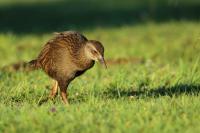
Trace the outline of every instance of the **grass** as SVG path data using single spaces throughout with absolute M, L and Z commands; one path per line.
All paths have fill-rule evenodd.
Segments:
M 101 40 L 105 46 L 106 51 L 105 55 L 107 59 L 112 60 L 119 58 L 130 59 L 130 61 L 117 64 L 110 63 L 106 71 L 98 64 L 84 75 L 73 81 L 69 88 L 69 95 L 70 107 L 63 106 L 59 96 L 54 102 L 50 101 L 38 107 L 39 101 L 48 96 L 49 91 L 50 79 L 41 71 L 24 72 L 24 71 L 11 72 L 7 71 L 0 71 L 0 102 L 0 132 L 104 132 L 102 133 L 111 132 L 199 132 L 200 106 L 199 100 L 200 84 L 200 71 L 199 67 L 200 63 L 199 54 L 200 49 L 199 40 L 199 30 L 200 24 L 195 22 L 185 22 L 151 23 L 143 24 L 135 26 L 125 26 L 118 28 L 99 28 L 92 30 L 84 31 L 84 34 L 90 38 Z M 22 60 L 27 61 L 36 57 L 43 44 L 53 35 L 45 33 L 41 36 L 34 34 L 23 35 L 9 34 L 0 34 L 0 54 L 1 66 Z M 133 56 L 143 60 L 138 63 L 134 63 L 131 59 Z
M 80 77 L 74 80 L 70 85 L 68 90 L 70 106 L 65 108 L 59 96 L 53 101 L 49 101 L 38 107 L 38 103 L 47 97 L 50 91 L 51 79 L 41 71 L 30 71 L 20 70 L 16 71 L 8 69 L 4 70 L 0 69 L 0 133 L 53 132 L 111 133 L 109 132 L 118 133 L 122 132 L 129 133 L 137 132 L 172 133 L 183 132 L 187 133 L 200 132 L 200 95 L 200 44 L 199 1 L 191 0 L 188 5 L 187 0 L 174 2 L 165 0 L 162 1 L 154 0 L 148 3 L 136 1 L 129 1 L 122 3 L 119 0 L 114 3 L 110 0 L 104 2 L 87 0 L 86 4 L 79 0 L 75 2 L 70 0 L 57 2 L 45 0 L 44 1 L 32 0 L 30 3 L 23 0 L 7 1 L 0 1 L 0 15 L 1 19 L 0 28 L 0 68 L 15 63 L 22 61 L 28 62 L 36 57 L 44 44 L 53 36 L 50 32 L 55 31 L 74 29 L 79 30 L 90 39 L 96 39 L 102 42 L 105 47 L 105 57 L 108 62 L 108 69 L 106 70 L 98 63 L 90 70 Z M 85 10 L 79 10 L 83 4 Z M 70 8 L 66 9 L 67 4 Z M 158 3 L 162 3 L 160 7 Z

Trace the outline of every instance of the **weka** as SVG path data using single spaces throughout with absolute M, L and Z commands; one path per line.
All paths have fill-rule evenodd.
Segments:
M 40 68 L 47 74 L 52 78 L 56 81 L 55 82 L 51 90 L 50 97 L 50 98 L 54 98 L 56 95 L 58 91 L 58 85 L 60 89 L 60 94 L 64 103 L 68 105 L 67 94 L 67 88 L 70 82 L 77 77 L 83 74 L 86 70 L 90 69 L 94 65 L 95 61 L 98 61 L 106 67 L 107 67 L 104 58 L 104 48 L 102 44 L 98 41 L 93 40 L 89 40 L 81 34 L 77 32 L 73 31 L 64 31 L 66 32 L 57 33 L 53 39 L 49 40 L 43 48 L 39 55 L 36 59 L 29 62 L 32 67 L 36 68 Z

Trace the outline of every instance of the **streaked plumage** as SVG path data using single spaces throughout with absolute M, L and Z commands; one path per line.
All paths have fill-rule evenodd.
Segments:
M 94 63 L 98 60 L 105 65 L 104 58 L 104 49 L 103 45 L 99 42 L 94 40 L 89 40 L 81 34 L 77 32 L 73 31 L 65 31 L 67 32 L 56 33 L 55 37 L 47 42 L 46 44 L 41 51 L 37 59 L 31 61 L 30 64 L 36 68 L 41 68 L 52 78 L 56 81 L 54 86 L 53 87 L 51 93 L 51 97 L 54 98 L 57 92 L 57 86 L 59 86 L 61 91 L 61 95 L 64 102 L 65 103 L 67 103 L 66 92 L 67 87 L 70 82 L 76 77 L 79 76 L 92 67 L 93 67 Z

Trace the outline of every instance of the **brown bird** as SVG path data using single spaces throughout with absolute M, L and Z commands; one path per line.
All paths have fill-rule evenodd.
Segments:
M 77 32 L 73 31 L 64 31 L 66 32 L 56 33 L 56 35 L 53 39 L 49 40 L 43 48 L 39 55 L 36 59 L 29 62 L 32 67 L 36 68 L 40 68 L 47 74 L 52 78 L 56 81 L 55 82 L 51 90 L 50 97 L 51 98 L 55 98 L 56 95 L 58 91 L 58 85 L 60 89 L 60 94 L 64 103 L 68 105 L 67 94 L 67 88 L 71 81 L 75 79 L 77 77 L 81 75 L 87 70 L 93 67 L 95 61 L 98 61 L 107 68 L 104 58 L 104 48 L 102 44 L 98 41 L 94 40 L 89 40 L 81 34 Z

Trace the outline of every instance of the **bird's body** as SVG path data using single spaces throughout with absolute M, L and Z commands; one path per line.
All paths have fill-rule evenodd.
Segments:
M 56 95 L 57 91 L 57 87 L 59 86 L 61 91 L 61 95 L 63 99 L 64 103 L 67 103 L 66 92 L 67 87 L 70 82 L 76 77 L 77 77 L 81 75 L 87 70 L 94 66 L 94 62 L 95 64 L 93 57 L 94 58 L 92 53 L 97 53 L 93 51 L 90 51 L 94 48 L 94 49 L 98 49 L 97 52 L 103 56 L 104 49 L 100 42 L 91 40 L 87 41 L 89 40 L 81 34 L 77 32 L 73 31 L 65 31 L 67 32 L 56 33 L 56 36 L 52 39 L 48 41 L 41 51 L 38 57 L 34 60 L 29 63 L 31 64 L 37 68 L 41 68 L 42 69 L 52 78 L 56 81 L 55 84 L 52 89 L 51 95 L 52 99 Z
M 54 38 L 47 42 L 47 43 L 42 50 L 37 59 L 38 62 L 40 67 L 51 77 L 55 79 L 63 78 L 63 76 L 69 78 L 69 80 L 74 78 L 75 75 L 81 71 L 84 71 L 90 68 L 94 65 L 94 61 L 92 60 L 88 60 L 84 55 L 82 51 L 84 50 L 84 46 L 87 40 L 86 38 L 77 32 L 74 32 L 70 31 L 68 32 L 64 32 L 57 34 Z

